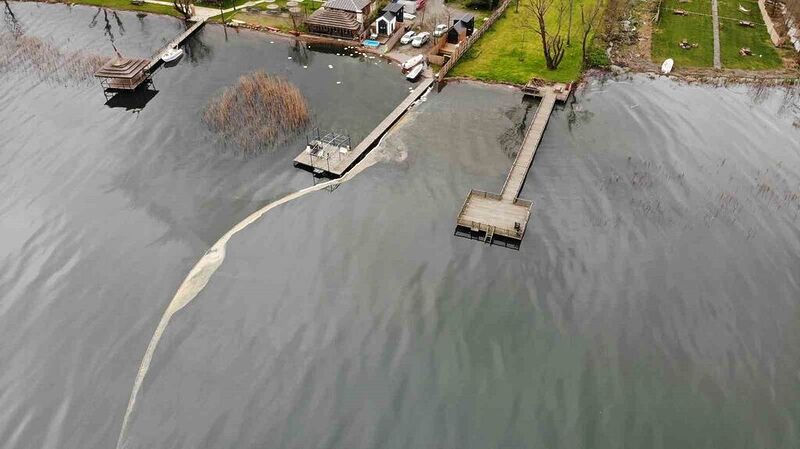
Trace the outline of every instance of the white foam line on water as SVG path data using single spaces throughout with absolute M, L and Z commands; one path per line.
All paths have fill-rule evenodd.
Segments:
M 259 219 L 270 210 L 307 194 L 346 182 L 378 161 L 378 157 L 374 149 L 366 157 L 341 178 L 328 181 L 303 189 L 283 197 L 265 206 L 253 213 L 237 224 L 221 237 L 201 258 L 192 269 L 182 283 L 166 309 L 147 347 L 135 379 L 127 408 L 125 413 L 116 448 L 123 449 L 130 418 L 135 406 L 138 394 L 149 369 L 154 353 L 163 334 L 173 315 L 183 308 L 196 297 L 205 286 L 224 260 L 228 241 L 237 233 Z M 382 140 L 375 146 L 380 146 Z

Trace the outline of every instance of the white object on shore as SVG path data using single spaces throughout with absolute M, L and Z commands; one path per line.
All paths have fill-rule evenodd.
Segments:
M 409 71 L 409 72 L 406 77 L 408 80 L 412 81 L 416 79 L 421 73 L 424 70 L 425 66 L 424 64 L 419 64 Z
M 403 63 L 401 67 L 404 73 L 410 70 L 414 67 L 424 62 L 425 56 L 426 55 L 420 54 L 409 59 Z
M 183 50 L 179 48 L 169 48 L 162 53 L 161 57 L 162 61 L 167 62 L 171 62 L 176 60 L 183 55 Z
M 674 60 L 670 58 L 668 59 L 667 59 L 662 63 L 661 70 L 663 74 L 668 74 L 670 73 L 672 69 L 674 64 Z

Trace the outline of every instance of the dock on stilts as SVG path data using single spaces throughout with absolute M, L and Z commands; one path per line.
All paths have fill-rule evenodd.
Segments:
M 527 131 L 520 149 L 508 174 L 501 193 L 498 194 L 472 189 L 461 208 L 457 218 L 456 232 L 462 231 L 471 237 L 491 244 L 495 237 L 499 236 L 519 243 L 522 239 L 526 229 L 533 203 L 518 197 L 533 161 L 537 149 L 555 105 L 556 101 L 566 101 L 569 94 L 569 86 L 559 85 L 533 88 L 526 86 L 525 94 L 541 97 L 541 101 L 530 126 Z
M 294 165 L 331 177 L 341 177 L 365 154 L 371 149 L 388 130 L 429 88 L 434 80 L 430 78 L 426 78 L 390 113 L 355 148 L 345 151 L 325 151 L 317 154 L 304 150 L 294 160 Z

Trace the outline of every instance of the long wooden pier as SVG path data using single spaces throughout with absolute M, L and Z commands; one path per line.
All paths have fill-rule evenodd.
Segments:
M 521 242 L 525 232 L 533 203 L 518 197 L 533 161 L 538 147 L 557 100 L 565 101 L 569 94 L 568 86 L 558 85 L 551 87 L 539 88 L 534 95 L 541 97 L 541 101 L 504 184 L 502 191 L 498 194 L 472 189 L 461 208 L 457 220 L 457 231 L 461 228 L 487 243 L 491 243 L 496 235 Z
M 201 17 L 190 19 L 196 21 L 186 30 L 157 51 L 153 56 L 149 64 L 146 68 L 146 71 L 150 72 L 160 64 L 163 53 L 168 49 L 176 47 L 182 43 L 192 35 L 205 24 L 207 18 Z
M 426 78 L 383 120 L 355 148 L 348 151 L 327 151 L 322 154 L 315 155 L 305 150 L 294 159 L 294 165 L 300 167 L 313 170 L 331 177 L 340 177 L 345 173 L 366 153 L 371 149 L 374 145 L 388 130 L 411 106 L 417 100 L 426 92 L 433 82 L 433 78 Z

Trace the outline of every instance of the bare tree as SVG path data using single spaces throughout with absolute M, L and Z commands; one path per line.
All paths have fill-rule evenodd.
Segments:
M 548 69 L 553 70 L 557 69 L 565 54 L 566 44 L 562 31 L 562 25 L 564 16 L 567 8 L 562 0 L 528 0 L 524 6 L 530 12 L 534 19 L 532 22 L 526 21 L 522 25 L 531 29 L 540 37 L 543 49 L 546 65 Z M 548 30 L 547 23 L 547 17 L 553 8 L 555 16 L 555 30 Z
M 585 66 L 587 58 L 587 49 L 588 39 L 600 18 L 600 14 L 603 8 L 603 0 L 586 0 L 588 1 L 581 6 L 580 14 L 582 29 L 582 37 L 581 46 L 582 62 Z
M 173 5 L 176 10 L 187 20 L 191 18 L 193 14 L 193 0 L 173 0 Z

